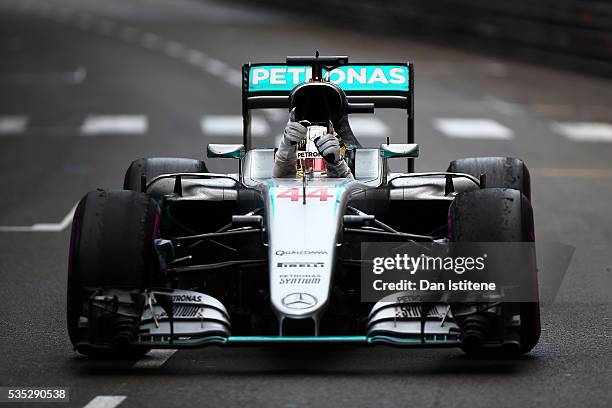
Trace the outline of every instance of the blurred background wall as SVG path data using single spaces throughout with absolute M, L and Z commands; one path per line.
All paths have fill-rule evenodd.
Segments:
M 608 0 L 401 0 L 305 0 L 297 1 L 275 0 L 259 0 L 258 4 L 326 19 L 331 23 L 347 25 L 354 29 L 381 31 L 397 35 L 415 37 L 454 46 L 508 56 L 606 76 L 612 75 L 612 1 Z

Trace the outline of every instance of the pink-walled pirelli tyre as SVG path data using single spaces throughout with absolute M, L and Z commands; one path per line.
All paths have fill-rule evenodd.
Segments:
M 532 207 L 527 197 L 517 190 L 504 188 L 487 188 L 461 193 L 457 196 L 449 208 L 449 239 L 454 242 L 534 242 L 534 227 Z M 485 350 L 487 354 L 502 355 L 519 355 L 529 352 L 538 342 L 540 335 L 540 311 L 539 302 L 525 302 L 513 304 L 507 303 L 502 304 L 507 309 L 512 308 L 520 313 L 520 326 L 517 330 L 520 337 L 520 348 L 504 347 Z M 537 273 L 534 251 L 526 264 L 530 265 L 529 270 L 520 272 L 526 274 L 531 287 L 526 289 L 533 293 L 537 300 Z M 470 347 L 463 347 L 467 354 L 477 355 L 485 351 Z
M 159 264 L 154 248 L 154 240 L 157 235 L 159 220 L 159 210 L 155 202 L 143 193 L 123 190 L 95 190 L 86 194 L 78 204 L 73 221 L 69 257 L 67 297 L 67 313 L 68 333 L 73 344 L 82 354 L 94 354 L 96 346 L 90 347 L 90 329 L 92 322 L 81 324 L 89 317 L 83 307 L 95 289 L 116 289 L 136 292 L 159 282 Z M 125 352 L 130 350 L 123 349 L 118 351 Z

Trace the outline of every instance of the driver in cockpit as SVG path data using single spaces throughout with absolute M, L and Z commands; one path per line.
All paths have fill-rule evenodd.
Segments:
M 346 161 L 341 154 L 341 147 L 340 142 L 346 145 L 352 145 L 358 147 L 359 145 L 350 127 L 347 115 L 345 114 L 332 123 L 336 134 L 327 133 L 315 139 L 314 143 L 325 163 L 327 177 L 334 178 L 353 178 L 353 175 Z M 297 146 L 306 139 L 307 133 L 307 127 L 295 120 L 295 108 L 290 113 L 288 122 L 285 128 L 278 148 L 275 154 L 275 159 L 273 173 L 273 177 L 285 178 L 296 177 L 297 171 Z

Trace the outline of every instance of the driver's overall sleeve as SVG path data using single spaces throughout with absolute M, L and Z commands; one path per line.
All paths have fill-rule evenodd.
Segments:
M 327 177 L 334 178 L 345 178 L 354 179 L 353 175 L 349 167 L 344 159 L 341 159 L 338 163 L 334 164 L 327 163 Z
M 273 171 L 273 177 L 281 178 L 285 178 L 296 177 L 297 169 L 297 158 L 295 152 L 291 155 L 287 155 L 286 157 L 281 157 L 277 151 L 275 154 L 274 166 Z

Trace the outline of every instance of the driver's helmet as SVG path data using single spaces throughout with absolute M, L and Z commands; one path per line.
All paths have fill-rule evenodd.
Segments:
M 295 109 L 295 118 L 299 123 L 307 122 L 308 130 L 306 140 L 298 145 L 297 153 L 298 163 L 298 176 L 306 175 L 312 177 L 326 174 L 327 165 L 323 157 L 321 157 L 315 144 L 316 139 L 333 130 L 332 124 L 345 114 L 346 95 L 338 86 L 330 82 L 322 81 L 311 81 L 296 86 L 289 95 L 289 111 Z M 345 150 L 341 141 L 341 156 Z

